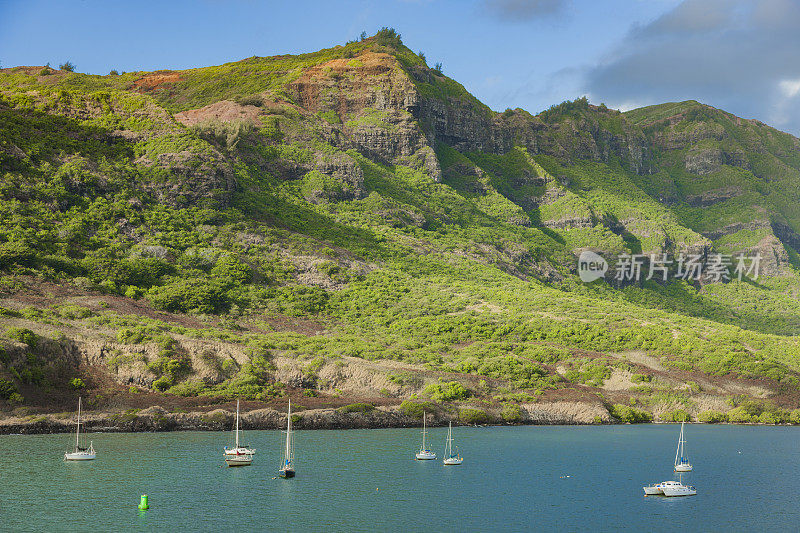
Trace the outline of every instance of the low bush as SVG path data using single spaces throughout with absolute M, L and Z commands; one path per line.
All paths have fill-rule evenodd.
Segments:
M 38 335 L 26 328 L 12 327 L 6 331 L 6 336 L 10 339 L 18 341 L 27 345 L 31 348 L 35 348 L 38 342 Z
M 691 422 L 691 417 L 689 413 L 682 409 L 675 410 L 663 413 L 660 417 L 662 421 L 669 422 Z
M 401 402 L 400 410 L 404 415 L 415 418 L 421 419 L 425 413 L 430 413 L 435 411 L 435 405 L 431 402 L 417 402 L 409 400 Z
M 501 416 L 504 421 L 513 423 L 514 422 L 520 422 L 523 418 L 523 412 L 521 407 L 515 404 L 505 404 L 502 409 Z
M 207 390 L 207 386 L 203 381 L 197 380 L 188 380 L 172 386 L 166 390 L 167 393 L 185 397 L 192 397 L 200 395 Z
M 733 423 L 749 423 L 754 422 L 758 420 L 758 415 L 752 414 L 743 406 L 740 406 L 730 410 L 727 414 L 729 421 Z
M 621 404 L 614 404 L 609 410 L 611 416 L 624 423 L 645 423 L 652 422 L 654 416 L 649 412 Z
M 459 411 L 459 420 L 464 423 L 469 424 L 482 424 L 490 422 L 490 418 L 488 414 L 482 410 L 470 408 L 466 408 Z
M 374 405 L 367 403 L 354 403 L 339 408 L 338 410 L 343 413 L 366 413 L 371 411 L 375 409 Z
M 460 383 L 454 381 L 452 382 L 431 384 L 425 387 L 423 393 L 435 401 L 447 401 L 462 400 L 466 399 L 471 395 L 469 390 Z
M 17 392 L 17 389 L 13 382 L 8 380 L 0 379 L 0 398 L 8 400 L 11 396 L 11 395 Z
M 699 413 L 697 417 L 699 422 L 710 423 L 720 423 L 728 421 L 728 415 L 722 412 L 713 410 L 708 410 Z

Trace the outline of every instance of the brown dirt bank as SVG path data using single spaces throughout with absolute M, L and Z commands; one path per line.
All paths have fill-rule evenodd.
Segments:
M 170 412 L 158 405 L 141 410 L 132 409 L 121 412 L 88 412 L 83 421 L 88 432 L 145 432 L 192 430 L 231 431 L 234 423 L 234 412 L 224 409 L 216 409 L 205 412 Z M 415 427 L 421 426 L 421 419 L 404 413 L 398 406 L 381 406 L 364 412 L 347 412 L 336 408 L 308 409 L 297 412 L 294 424 L 297 429 L 365 429 Z M 555 402 L 544 404 L 526 404 L 521 406 L 520 419 L 513 424 L 560 425 L 592 424 L 600 420 L 605 424 L 613 421 L 601 404 L 583 404 L 576 402 Z M 71 412 L 50 414 L 33 414 L 25 416 L 9 416 L 0 420 L 0 434 L 33 434 L 66 433 L 74 431 L 74 416 Z M 242 413 L 240 421 L 243 429 L 278 429 L 286 426 L 286 413 L 270 408 L 261 408 Z M 428 425 L 441 427 L 451 421 L 458 425 L 464 423 L 459 417 L 466 411 L 474 411 L 473 407 L 462 407 L 439 405 L 429 414 Z M 486 408 L 484 424 L 507 424 L 497 411 Z

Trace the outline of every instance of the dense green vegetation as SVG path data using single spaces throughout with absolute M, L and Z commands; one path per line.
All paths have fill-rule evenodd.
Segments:
M 49 345 L 65 339 L 43 338 L 28 327 L 113 331 L 113 341 L 126 346 L 157 345 L 157 357 L 108 356 L 111 372 L 143 364 L 156 390 L 179 396 L 267 399 L 283 395 L 287 384 L 275 380 L 275 357 L 297 359 L 307 397 L 324 388 L 320 370 L 348 358 L 399 361 L 452 376 L 435 382 L 392 375 L 389 382 L 414 389 L 429 402 L 404 401 L 401 412 L 418 418 L 443 403 L 491 398 L 502 403 L 502 419 L 514 423 L 523 417 L 518 404 L 567 387 L 593 392 L 618 373 L 629 371 L 645 406 L 674 401 L 646 371 L 624 358 L 640 351 L 685 381 L 695 373 L 734 379 L 765 379 L 787 394 L 798 388 L 797 334 L 800 329 L 798 257 L 791 240 L 774 229 L 800 230 L 800 151 L 793 137 L 692 102 L 651 107 L 622 114 L 581 101 L 561 103 L 535 118 L 521 112 L 494 113 L 404 45 L 395 30 L 383 29 L 378 35 L 310 54 L 257 58 L 189 71 L 100 76 L 7 69 L 0 74 L 0 292 L 10 300 L 45 282 L 124 299 L 161 311 L 189 315 L 204 326 L 191 328 L 168 320 L 69 305 L 43 309 L 20 305 L 0 308 L 7 345 L 27 345 L 26 356 L 2 357 L 0 397 L 9 400 L 24 385 L 87 387 L 77 376 L 59 377 L 47 366 Z M 425 151 L 389 160 L 335 141 L 331 127 L 344 134 L 361 128 L 397 136 L 396 115 L 372 108 L 346 115 L 331 107 L 307 113 L 290 86 L 312 67 L 343 59 L 354 69 L 333 80 L 358 76 L 360 54 L 390 54 L 419 95 L 495 121 L 532 120 L 552 137 L 543 141 L 576 150 L 569 158 L 519 145 L 503 153 L 459 149 L 441 141 L 432 146 L 443 176 L 439 182 L 421 161 Z M 687 282 L 583 285 L 574 275 L 575 253 L 588 247 L 610 255 L 705 249 L 731 253 L 751 249 L 769 239 L 786 257 L 769 277 L 702 285 Z M 642 140 L 653 146 L 646 173 L 612 151 L 607 157 L 578 157 L 595 127 L 604 134 Z M 191 357 L 176 338 L 224 341 L 246 349 L 250 360 L 241 366 L 211 355 L 201 357 L 218 381 L 198 380 Z M 256 122 L 180 124 L 172 114 L 227 99 L 259 110 Z M 794 421 L 788 409 L 745 403 L 727 413 L 700 412 L 704 421 Z M 269 326 L 277 316 L 312 321 L 327 333 L 314 335 Z M 649 411 L 615 402 L 608 409 L 615 419 L 631 423 L 653 420 Z M 486 423 L 491 417 L 480 409 L 462 408 L 458 416 L 466 423 Z M 342 412 L 367 412 L 373 405 L 359 402 L 342 408 Z M 679 422 L 690 415 L 680 407 L 661 418 Z M 666 145 L 688 137 L 703 139 L 673 150 Z M 402 120 L 417 120 L 403 108 Z

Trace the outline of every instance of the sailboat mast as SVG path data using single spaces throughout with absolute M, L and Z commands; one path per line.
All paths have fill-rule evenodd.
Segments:
M 679 436 L 677 449 L 676 450 L 675 465 L 678 465 L 678 460 L 679 456 L 682 456 L 683 428 L 684 424 L 682 421 L 681 430 Z
M 236 424 L 235 435 L 235 448 L 239 449 L 239 401 L 237 398 Z
M 426 413 L 423 413 L 423 422 L 422 443 L 422 449 L 425 450 L 426 448 Z
M 289 397 L 288 411 L 287 416 L 287 434 L 285 454 L 285 462 L 290 461 L 291 457 L 291 443 L 290 445 L 291 437 L 291 401 Z
M 80 423 L 81 405 L 81 397 L 79 397 L 78 413 L 77 420 L 76 441 L 76 450 L 79 446 Z

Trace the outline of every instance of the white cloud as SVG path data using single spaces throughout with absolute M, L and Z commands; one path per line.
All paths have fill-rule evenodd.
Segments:
M 781 127 L 796 135 L 800 134 L 800 105 L 793 105 L 800 93 L 800 3 L 796 0 L 686 0 L 651 23 L 633 27 L 627 36 L 597 64 L 583 71 L 583 89 L 594 96 L 593 102 L 603 101 L 612 106 L 626 106 L 641 102 L 654 103 L 694 99 L 747 118 L 757 118 Z
M 788 98 L 793 98 L 800 93 L 800 79 L 796 79 L 794 80 L 783 80 L 778 83 L 779 87 L 784 96 Z

